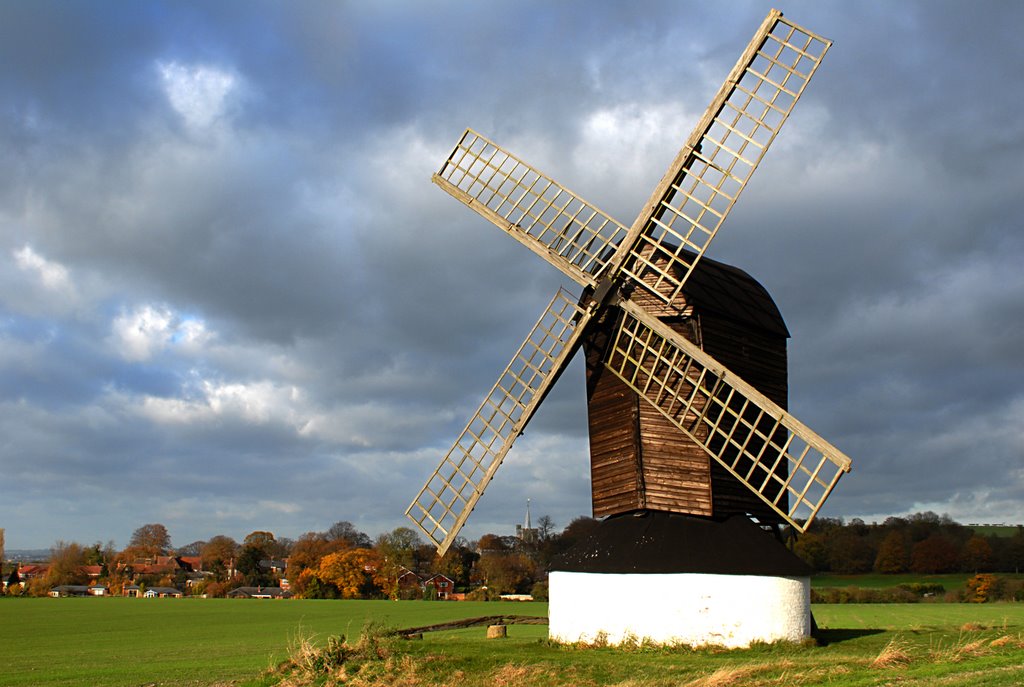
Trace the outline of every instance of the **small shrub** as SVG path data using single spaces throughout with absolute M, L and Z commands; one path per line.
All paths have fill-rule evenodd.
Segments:
M 1024 579 L 1004 579 L 1003 581 L 1001 599 L 1008 601 L 1024 601 Z
M 942 584 L 936 583 L 903 583 L 895 586 L 898 589 L 904 590 L 919 597 L 934 596 L 939 596 L 944 594 L 946 590 Z
M 500 599 L 500 594 L 485 587 L 480 587 L 467 593 L 466 598 L 467 601 L 492 601 Z
M 824 588 L 811 590 L 811 603 L 832 603 L 836 604 L 857 603 L 914 603 L 922 600 L 920 595 L 900 586 L 882 589 L 862 588 L 851 586 L 840 588 Z
M 407 665 L 397 666 L 393 659 L 393 645 L 396 640 L 390 631 L 378 624 L 367 623 L 354 645 L 343 636 L 330 636 L 322 647 L 316 645 L 312 638 L 307 636 L 298 638 L 290 648 L 289 658 L 272 672 L 286 677 L 286 684 L 301 687 L 306 685 L 333 684 L 337 680 L 347 683 L 350 676 L 383 671 L 392 672 L 399 667 L 407 674 L 411 667 Z
M 998 598 L 1001 590 L 1000 580 L 994 575 L 986 573 L 977 574 L 966 582 L 966 600 L 973 603 L 985 603 L 991 600 Z

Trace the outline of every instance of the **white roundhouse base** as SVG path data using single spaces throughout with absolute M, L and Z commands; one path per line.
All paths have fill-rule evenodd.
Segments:
M 636 642 L 671 645 L 747 647 L 755 642 L 800 641 L 810 636 L 810 577 L 787 577 L 683 573 L 661 574 L 626 574 L 553 571 L 549 577 L 549 637 L 554 641 L 566 643 L 606 642 L 613 645 Z

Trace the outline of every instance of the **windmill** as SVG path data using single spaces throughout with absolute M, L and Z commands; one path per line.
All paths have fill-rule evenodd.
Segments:
M 641 449 L 621 451 L 615 460 L 635 467 L 612 500 L 593 482 L 595 513 L 610 516 L 649 511 L 707 518 L 756 512 L 761 520 L 786 524 L 803 533 L 843 474 L 849 470 L 850 459 L 786 411 L 784 407 L 724 365 L 683 333 L 691 314 L 686 290 L 693 276 L 701 274 L 703 256 L 832 43 L 783 18 L 781 11 L 771 10 L 635 220 L 628 227 L 477 132 L 467 129 L 432 181 L 532 250 L 583 288 L 578 298 L 560 289 L 469 422 L 405 513 L 444 554 L 459 532 L 512 445 L 578 349 L 587 348 L 588 373 L 609 374 L 656 419 L 634 426 L 639 435 L 668 427 L 680 444 L 700 449 L 710 469 L 695 478 L 709 491 L 739 485 L 747 497 L 730 501 L 732 513 L 715 511 L 705 500 L 673 497 L 679 486 L 662 474 L 645 475 Z M 555 589 L 552 579 L 551 623 L 554 635 Z M 591 404 L 592 444 L 595 423 Z

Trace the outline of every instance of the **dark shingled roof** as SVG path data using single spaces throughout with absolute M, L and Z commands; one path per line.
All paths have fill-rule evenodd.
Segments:
M 746 272 L 736 267 L 703 257 L 682 289 L 688 303 L 693 304 L 698 310 L 707 309 L 776 335 L 789 338 L 790 334 L 778 308 L 765 288 Z
M 724 521 L 661 511 L 638 511 L 609 517 L 600 523 L 592 534 L 553 561 L 551 571 L 606 573 L 691 573 L 796 577 L 808 577 L 813 570 L 769 533 L 744 516 L 734 516 Z

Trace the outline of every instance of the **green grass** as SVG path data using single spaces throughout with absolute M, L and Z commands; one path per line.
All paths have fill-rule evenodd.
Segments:
M 546 604 L 502 604 L 499 611 L 486 602 L 442 603 L 373 601 L 325 601 L 279 600 L 71 598 L 62 599 L 0 598 L 0 625 L 9 632 L 11 641 L 0 641 L 0 687 L 47 685 L 204 685 L 254 674 L 285 659 L 290 645 L 301 635 L 358 634 L 367 618 L 396 627 L 408 627 L 482 615 L 513 612 L 546 616 Z
M 345 684 L 474 687 L 529 685 L 644 687 L 755 687 L 766 685 L 902 686 L 1009 687 L 1024 684 L 1024 604 L 851 604 L 813 606 L 825 645 L 774 645 L 734 651 L 562 647 L 545 642 L 547 626 L 510 625 L 507 640 L 484 640 L 484 627 L 426 634 L 422 641 L 395 641 L 391 658 Z M 322 644 L 330 634 L 357 636 L 368 618 L 397 628 L 423 625 L 461 618 L 506 613 L 545 615 L 546 604 L 356 601 L 271 601 L 199 599 L 0 599 L 0 623 L 8 632 L 0 647 L 0 686 L 83 685 L 109 687 L 133 685 L 270 687 L 282 679 L 264 672 L 281 662 L 304 636 Z M 870 666 L 891 642 L 906 660 L 883 668 Z
M 1019 530 L 1018 525 L 977 525 L 969 526 L 977 535 L 988 537 L 992 536 L 1008 538 L 1016 535 Z

